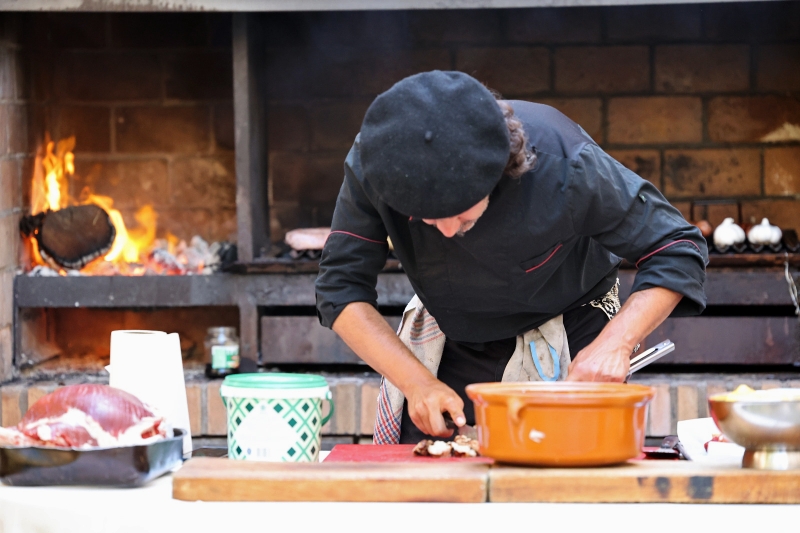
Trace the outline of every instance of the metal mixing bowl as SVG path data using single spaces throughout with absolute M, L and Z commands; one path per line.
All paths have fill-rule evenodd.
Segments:
M 734 395 L 724 394 L 712 396 L 709 400 L 709 409 L 718 427 L 727 438 L 746 449 L 743 459 L 743 467 L 776 470 L 800 468 L 800 389 L 773 389 L 745 395 Z

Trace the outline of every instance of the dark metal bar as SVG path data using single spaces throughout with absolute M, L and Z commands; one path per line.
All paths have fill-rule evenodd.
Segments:
M 233 17 L 233 72 L 236 169 L 237 239 L 239 259 L 244 262 L 251 262 L 267 253 L 270 247 L 269 224 L 268 188 L 267 153 L 266 100 L 264 96 L 264 50 L 261 33 L 254 28 L 254 15 L 236 13 Z

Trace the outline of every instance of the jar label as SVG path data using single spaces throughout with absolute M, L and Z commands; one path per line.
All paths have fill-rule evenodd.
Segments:
M 212 346 L 211 351 L 211 364 L 213 369 L 231 369 L 238 368 L 240 362 L 238 346 L 224 345 L 222 346 Z

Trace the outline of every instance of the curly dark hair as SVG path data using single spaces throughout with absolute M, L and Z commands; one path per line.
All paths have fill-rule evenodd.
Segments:
M 527 149 L 527 135 L 524 129 L 522 122 L 515 116 L 513 108 L 508 101 L 501 99 L 500 94 L 494 93 L 498 104 L 503 114 L 509 131 L 510 141 L 510 155 L 504 174 L 517 179 L 530 170 L 535 166 L 537 157 L 535 153 Z

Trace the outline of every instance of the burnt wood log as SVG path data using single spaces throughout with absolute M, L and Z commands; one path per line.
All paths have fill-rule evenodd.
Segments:
M 107 212 L 95 204 L 72 206 L 56 211 L 49 211 L 32 216 L 23 217 L 20 223 L 20 230 L 27 236 L 35 236 L 42 258 L 56 268 L 80 269 L 96 258 L 105 254 L 111 249 L 116 235 L 116 231 Z

